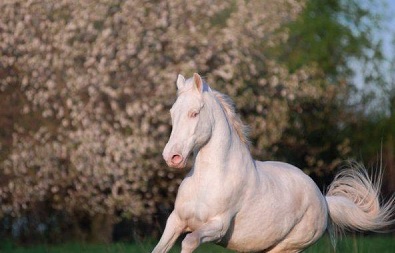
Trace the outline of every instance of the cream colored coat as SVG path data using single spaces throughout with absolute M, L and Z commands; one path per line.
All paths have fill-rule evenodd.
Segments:
M 359 208 L 348 196 L 332 196 L 330 202 L 324 197 L 311 178 L 294 166 L 279 162 L 260 162 L 252 159 L 244 133 L 244 126 L 235 113 L 230 100 L 225 95 L 211 90 L 197 73 L 193 78 L 186 80 L 180 74 L 177 81 L 178 97 L 171 110 L 173 129 L 169 140 L 163 152 L 163 156 L 169 166 L 177 168 L 184 168 L 188 157 L 193 153 L 194 161 L 193 167 L 180 186 L 173 211 L 168 219 L 164 233 L 153 253 L 167 252 L 173 245 L 181 233 L 189 232 L 182 243 L 182 253 L 189 253 L 205 242 L 216 242 L 228 248 L 241 252 L 299 252 L 321 237 L 328 225 L 328 215 L 331 209 L 336 209 L 346 202 L 354 208 Z M 377 190 L 365 189 L 372 186 L 371 182 L 362 175 L 362 179 L 368 180 L 368 186 L 361 185 L 364 195 L 374 194 L 372 203 L 377 209 Z M 350 182 L 361 186 L 359 178 Z M 374 218 L 385 216 L 378 211 Z M 343 221 L 341 225 L 348 226 L 347 221 Z

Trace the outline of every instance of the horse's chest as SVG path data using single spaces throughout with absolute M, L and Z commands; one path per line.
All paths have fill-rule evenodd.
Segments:
M 175 205 L 175 209 L 178 215 L 187 225 L 190 230 L 194 230 L 204 224 L 211 219 L 217 216 L 217 215 L 225 212 L 226 205 L 219 200 L 213 194 L 201 192 L 185 191 L 187 192 L 179 192 Z
M 194 230 L 199 227 L 206 222 L 215 215 L 208 205 L 207 207 L 204 203 L 199 203 L 195 201 L 186 201 L 188 202 L 179 203 L 176 207 L 176 211 L 179 217 L 187 224 L 188 230 Z

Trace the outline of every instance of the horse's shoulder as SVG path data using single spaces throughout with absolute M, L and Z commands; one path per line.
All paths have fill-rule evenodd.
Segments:
M 288 163 L 281 162 L 275 161 L 267 161 L 263 162 L 257 162 L 256 165 L 261 177 L 269 178 L 273 181 L 277 182 L 281 184 L 285 183 L 296 182 L 304 184 L 308 183 L 315 187 L 315 184 L 311 178 L 300 169 L 295 166 Z

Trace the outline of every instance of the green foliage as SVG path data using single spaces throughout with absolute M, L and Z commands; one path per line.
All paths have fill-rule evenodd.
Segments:
M 380 150 L 387 145 L 388 142 L 392 142 L 395 136 L 395 115 L 391 117 L 386 116 L 382 114 L 374 117 L 363 115 L 359 115 L 357 122 L 348 126 L 347 131 L 353 140 L 353 147 L 358 150 L 358 156 L 363 159 L 370 160 L 375 160 L 380 154 Z
M 363 136 L 354 136 L 353 130 L 356 125 L 360 123 L 359 117 L 364 116 L 358 114 L 350 103 L 350 97 L 356 97 L 354 73 L 355 65 L 360 65 L 364 71 L 361 78 L 377 86 L 383 83 L 383 79 L 380 69 L 384 59 L 381 47 L 381 42 L 375 35 L 379 30 L 385 17 L 383 13 L 383 0 L 326 0 L 320 1 L 308 0 L 304 9 L 295 21 L 289 23 L 284 29 L 289 30 L 289 36 L 285 43 L 278 46 L 273 55 L 286 65 L 291 73 L 307 66 L 316 68 L 318 73 L 311 81 L 331 94 L 322 99 L 307 99 L 290 104 L 291 111 L 289 121 L 289 127 L 283 132 L 281 140 L 273 148 L 277 158 L 295 164 L 314 176 L 319 183 L 326 185 L 330 182 L 324 177 L 329 175 L 340 165 L 342 160 L 347 159 L 353 155 L 350 143 L 355 143 L 354 137 L 362 141 Z M 378 152 L 379 148 L 370 146 Z M 367 132 L 360 132 L 361 135 Z
M 288 65 L 291 71 L 294 71 L 305 65 L 316 64 L 325 74 L 328 79 L 334 81 L 338 81 L 344 79 L 349 79 L 353 73 L 351 64 L 353 59 L 365 63 L 372 60 L 377 61 L 383 58 L 381 50 L 381 42 L 375 39 L 373 33 L 380 27 L 383 17 L 377 13 L 381 12 L 377 6 L 382 6 L 382 0 L 363 1 L 359 0 L 325 0 L 321 1 L 309 0 L 304 10 L 298 18 L 288 26 L 290 33 L 289 38 L 285 46 L 285 50 L 281 50 L 280 59 Z

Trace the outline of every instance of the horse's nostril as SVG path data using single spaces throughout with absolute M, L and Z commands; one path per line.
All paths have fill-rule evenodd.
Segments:
M 171 157 L 171 162 L 174 164 L 178 164 L 182 162 L 182 156 L 178 154 L 176 154 Z

